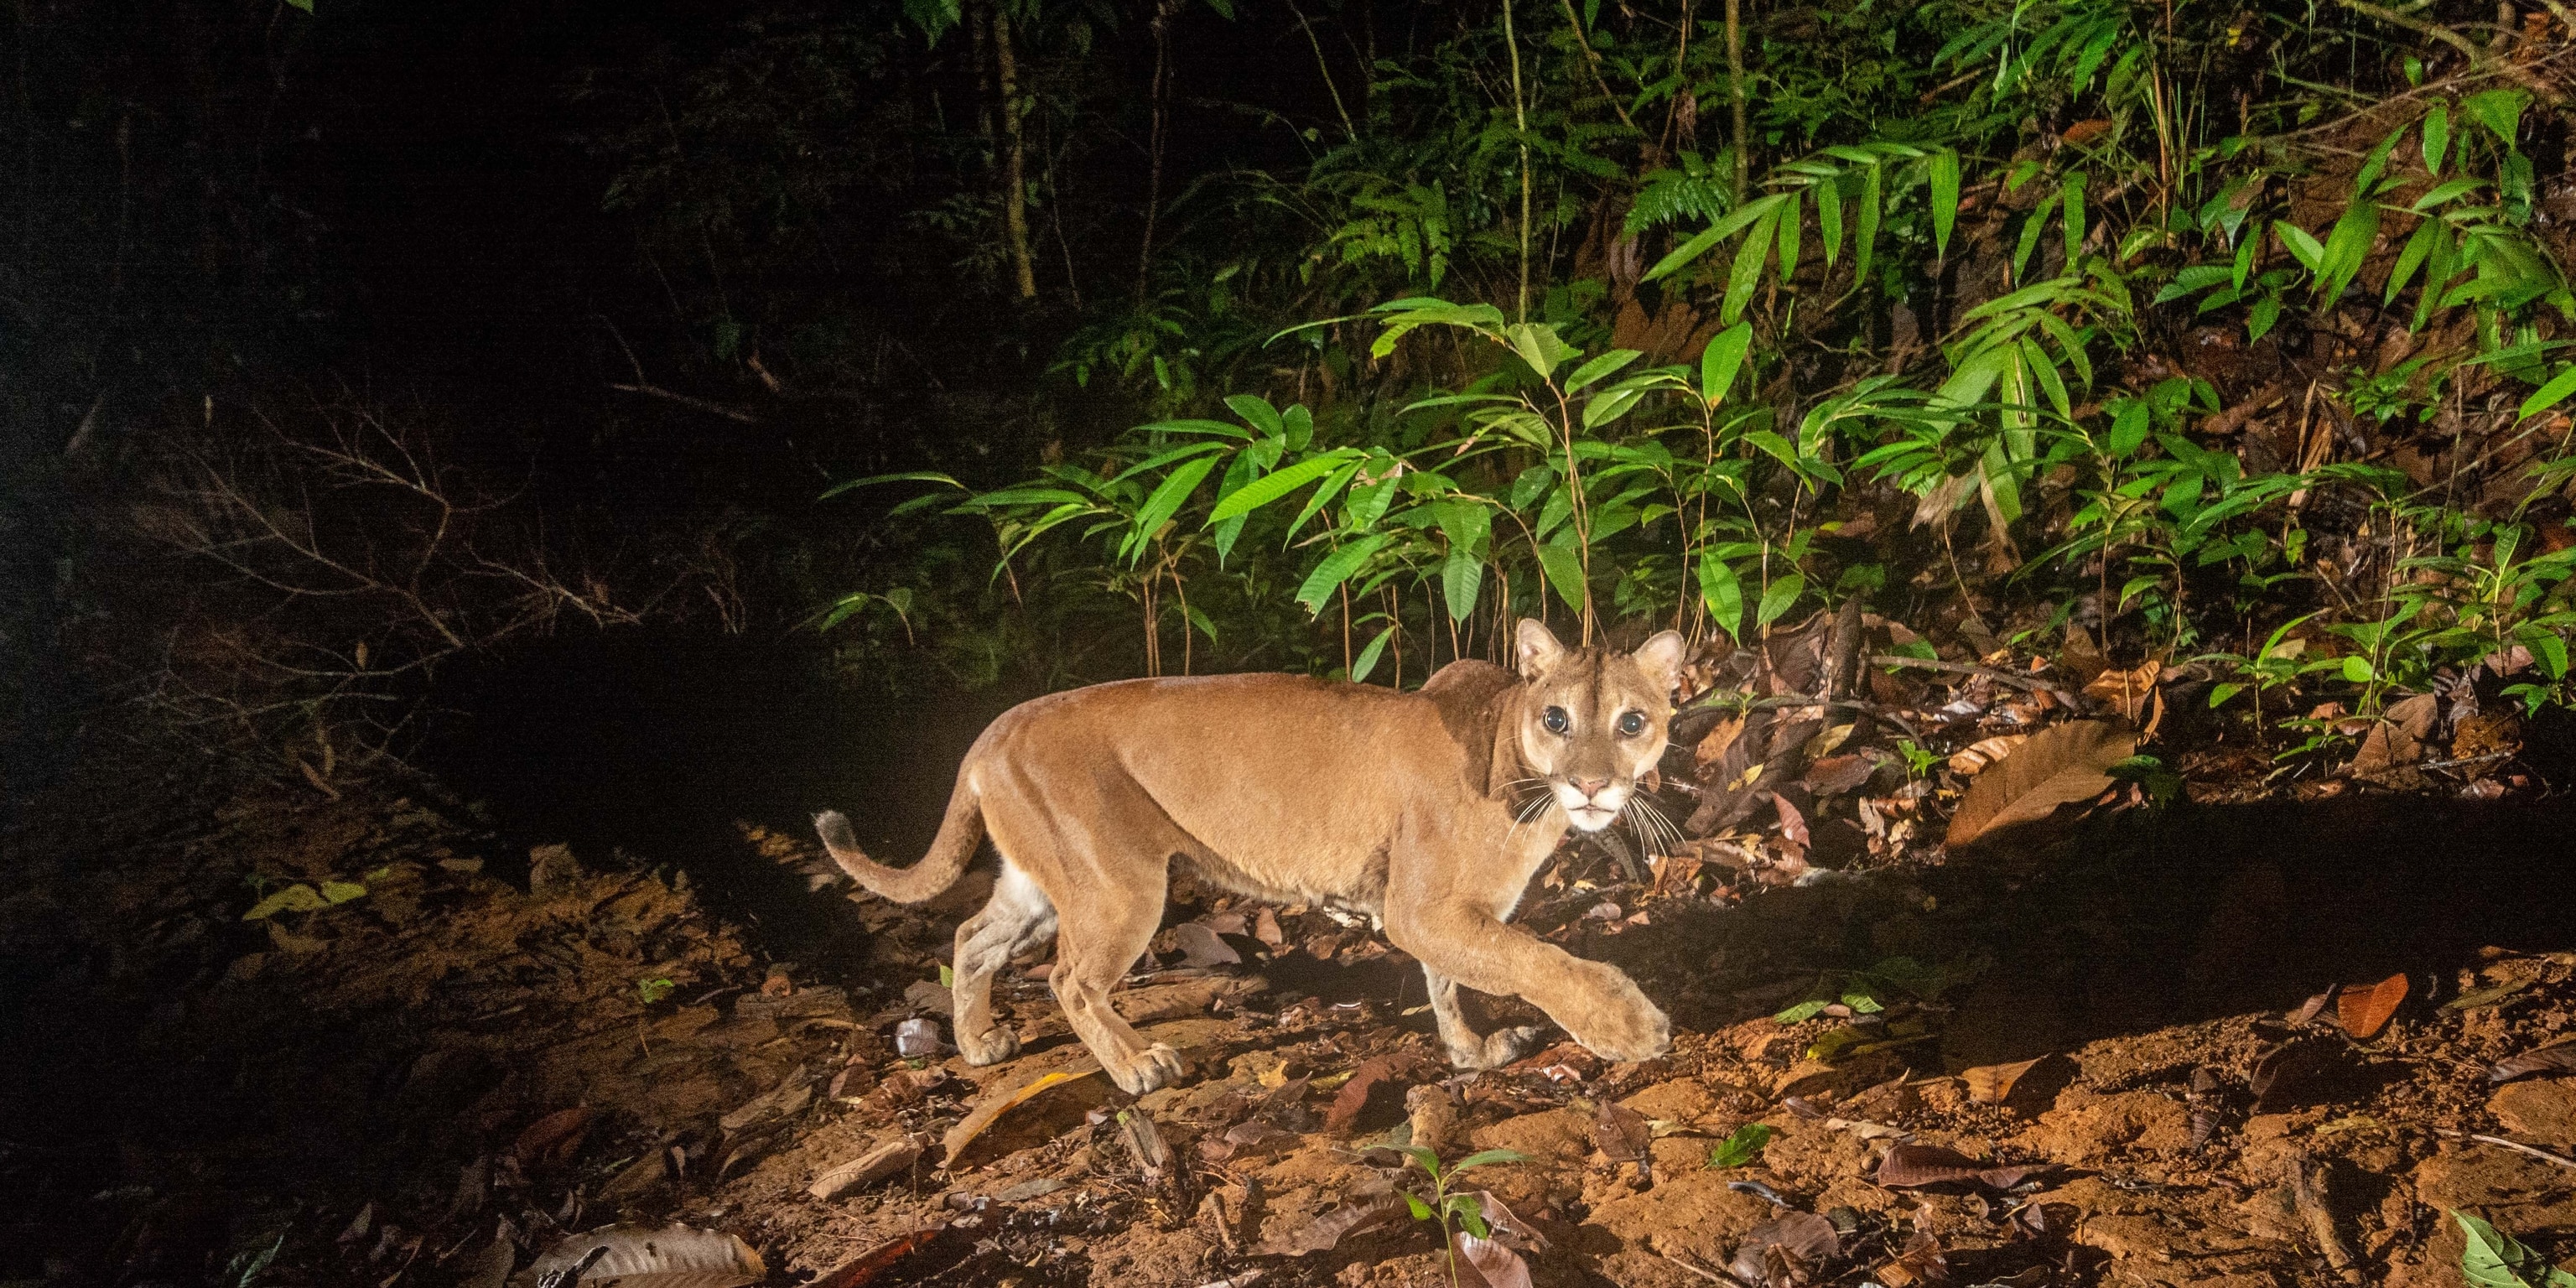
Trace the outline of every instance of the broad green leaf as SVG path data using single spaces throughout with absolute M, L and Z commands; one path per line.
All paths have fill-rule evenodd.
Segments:
M 2422 138 L 2423 154 L 2428 174 L 2438 178 L 2444 166 L 2450 139 L 2448 104 L 2436 102 L 2432 107 L 2422 123 Z
M 2134 454 L 2145 441 L 2151 426 L 2151 408 L 2144 399 L 2127 399 L 2119 405 L 2106 445 L 2114 460 L 2124 460 Z
M 1746 1166 L 1755 1161 L 1774 1134 L 1774 1129 L 1767 1124 L 1756 1122 L 1742 1125 L 1711 1151 L 1707 1167 L 1722 1169 Z
M 1378 633 L 1361 651 L 1353 661 L 1349 679 L 1354 683 L 1364 682 L 1373 671 L 1379 659 L 1395 634 L 1395 627 L 1391 625 Z
M 1828 266 L 1835 265 L 1843 238 L 1842 199 L 1839 175 L 1822 180 L 1811 187 L 1816 206 L 1824 257 Z
M 1862 198 L 1855 225 L 1855 281 L 1866 283 L 1873 261 L 1875 240 L 1881 220 L 1883 205 L 1883 166 L 1872 164 L 1864 168 Z
M 1773 222 L 1777 217 L 1777 206 L 1752 228 L 1740 246 L 1731 268 L 1720 316 L 1721 323 L 1731 326 L 1738 321 L 1750 299 L 1773 248 Z
M 1700 563 L 1699 577 L 1702 594 L 1714 624 L 1731 638 L 1739 637 L 1744 607 L 1741 583 L 1735 571 L 1713 552 L 1703 552 Z
M 2486 186 L 2481 180 L 2463 177 L 2444 182 L 2429 190 L 2410 204 L 2408 208 L 2411 212 L 2420 213 L 2426 212 Z
M 1349 462 L 1348 448 L 1319 454 L 1256 479 L 1223 498 L 1210 513 L 1211 523 L 1246 513 L 1279 498 Z
M 343 904 L 365 896 L 368 892 L 367 887 L 359 883 L 331 880 L 320 882 L 320 893 L 325 902 L 332 905 Z
M 2421 222 L 2402 250 L 2399 258 L 2389 276 L 2384 291 L 2383 304 L 2391 303 L 2405 287 L 2416 272 L 2424 263 L 2441 233 L 2441 224 L 2436 220 L 2428 219 Z
M 2062 196 L 2062 192 L 2045 196 L 2025 219 L 2017 243 L 2012 263 L 2013 279 L 2018 281 L 2026 279 L 2029 264 L 2049 217 Z
M 1587 432 L 1625 416 L 1650 390 L 1642 387 L 1627 386 L 1613 388 L 1587 402 L 1582 415 L 1582 422 Z
M 1931 192 L 1931 210 L 1936 242 L 1936 255 L 1945 257 L 1947 244 L 1953 230 L 1958 209 L 1960 180 L 1958 156 L 1954 150 L 1943 148 L 1933 153 L 1929 161 L 1929 176 Z
M 1791 572 L 1768 586 L 1762 595 L 1757 611 L 1757 626 L 1768 626 L 1789 610 L 1804 592 L 1806 583 L 1802 574 Z
M 1201 456 L 1182 465 L 1160 483 L 1137 514 L 1129 540 L 1129 552 L 1131 559 L 1140 557 L 1155 535 L 1179 509 L 1216 463 L 1213 457 Z
M 2329 301 L 2338 299 L 2363 266 L 2377 233 L 2379 222 L 2379 209 L 2375 202 L 2356 200 L 2339 217 L 2325 242 L 2319 288 L 2320 298 Z
M 2251 270 L 2259 241 L 2259 237 L 2246 237 L 2241 240 L 2234 257 L 2230 271 L 2230 284 L 2240 292 L 2244 287 Z
M 1504 334 L 1510 347 L 1543 379 L 1551 375 L 1564 361 L 1579 355 L 1580 351 L 1564 342 L 1552 323 L 1518 323 L 1505 328 Z
M 2249 309 L 2247 323 L 2249 344 L 2259 341 L 2276 323 L 2282 307 L 2278 297 L 2267 295 L 2256 301 Z
M 2527 91 L 2516 88 L 2485 91 L 2462 100 L 2461 105 L 2466 113 L 2484 127 L 2509 149 L 2519 150 L 2517 143 L 2519 118 L 2530 97 Z
M 1468 1155 L 1449 1168 L 1449 1172 L 1453 1175 L 1478 1167 L 1506 1163 L 1531 1162 L 1531 1155 L 1509 1149 L 1491 1149 Z
M 1225 404 L 1247 423 L 1263 434 L 1273 436 L 1285 436 L 1281 413 L 1265 398 L 1255 394 L 1232 394 L 1224 399 Z
M 1464 622 L 1471 616 L 1479 599 L 1483 581 L 1484 561 L 1475 554 L 1471 546 L 1453 546 L 1444 562 L 1442 570 L 1443 590 L 1453 621 Z
M 1550 585 L 1568 607 L 1580 611 L 1586 598 L 1586 589 L 1580 559 L 1573 540 L 1574 530 L 1569 526 L 1550 541 L 1537 547 L 1537 557 Z
M 2312 274 L 2318 274 L 2325 259 L 2324 247 L 2312 235 L 2285 220 L 2275 220 L 2273 227 L 2282 245 Z
M 1354 459 L 1333 472 L 1313 494 L 1289 527 L 1287 537 L 1292 542 L 1310 519 L 1330 504 L 1361 468 L 1362 461 Z M 1220 522 L 1226 524 L 1240 525 L 1246 516 L 1238 515 Z
M 1685 266 L 1729 236 L 1768 216 L 1782 204 L 1792 199 L 1793 193 L 1778 193 L 1751 201 L 1729 213 L 1667 255 L 1646 273 L 1643 280 L 1657 280 Z
M 1749 323 L 1738 322 L 1714 337 L 1705 348 L 1701 362 L 1701 395 L 1707 405 L 1713 408 L 1721 403 L 1733 386 L 1749 349 L 1753 333 Z
M 2527 418 L 2549 409 L 2576 393 L 2576 363 L 2561 368 L 2549 381 L 2534 392 L 2518 409 L 2518 417 Z
M 834 485 L 821 494 L 821 499 L 829 499 L 850 490 L 888 482 L 907 481 L 935 482 L 963 490 L 965 486 L 947 474 L 933 471 L 910 471 L 865 477 L 847 481 Z
M 1627 349 L 1613 349 L 1584 363 L 1567 379 L 1563 387 L 1564 393 L 1571 394 L 1627 366 L 1640 356 L 1640 351 Z
M 1297 593 L 1297 601 L 1307 607 L 1311 615 L 1319 616 L 1336 590 L 1393 538 L 1391 534 L 1375 534 L 1338 547 L 1327 555 L 1308 576 Z

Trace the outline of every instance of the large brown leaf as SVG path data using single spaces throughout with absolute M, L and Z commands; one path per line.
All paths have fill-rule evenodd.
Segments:
M 2105 721 L 2079 721 L 2040 731 L 1974 780 L 1949 826 L 1945 844 L 1952 848 L 1967 846 L 2006 829 L 2042 819 L 2061 806 L 2093 798 L 2113 784 L 2106 771 L 2134 754 L 2135 734 Z
M 520 1273 L 522 1279 L 542 1279 L 550 1272 L 586 1264 L 579 1282 L 615 1280 L 627 1288 L 735 1288 L 760 1282 L 767 1274 L 762 1257 L 738 1237 L 723 1232 L 675 1224 L 657 1229 L 638 1225 L 614 1225 L 561 1241 Z M 603 1247 L 607 1250 L 593 1257 L 592 1250 Z
M 1398 1197 L 1390 1193 L 1370 1200 L 1345 1204 L 1281 1232 L 1254 1249 L 1258 1255 L 1297 1256 L 1334 1249 L 1344 1237 L 1398 1223 L 1409 1216 L 1406 1204 Z
M 1924 1144 L 1901 1144 L 1893 1147 L 1881 1161 L 1875 1182 L 1885 1188 L 1918 1188 L 1945 1184 L 1972 1183 L 1998 1190 L 2008 1190 L 2037 1173 L 2049 1170 L 2047 1165 L 1996 1165 L 1979 1161 L 1946 1147 Z
M 2576 1038 L 2546 1045 L 2496 1063 L 2489 1070 L 2490 1083 L 2499 1083 L 2536 1073 L 2562 1074 L 2576 1072 Z

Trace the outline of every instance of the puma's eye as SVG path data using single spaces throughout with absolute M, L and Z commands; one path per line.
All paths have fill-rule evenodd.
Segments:
M 1619 718 L 1616 726 L 1619 734 L 1632 737 L 1642 734 L 1648 725 L 1646 719 L 1640 712 L 1630 711 L 1623 713 Z
M 1563 707 L 1549 706 L 1543 711 L 1541 723 L 1549 733 L 1561 735 L 1566 733 L 1570 724 L 1569 718 Z

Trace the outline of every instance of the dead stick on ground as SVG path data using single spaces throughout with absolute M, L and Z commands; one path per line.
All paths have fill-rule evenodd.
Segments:
M 2576 1160 L 2528 1145 L 2488 1134 L 2461 1133 L 2441 1128 L 2438 1134 L 2457 1139 L 2466 1139 L 2495 1146 L 2516 1152 L 2565 1168 L 2576 1170 Z
M 1869 659 L 1872 665 L 1931 670 L 1959 674 L 1982 676 L 2032 692 L 2046 692 L 2071 706 L 2076 705 L 2073 696 L 2064 689 L 2033 677 L 1985 666 L 1898 655 L 1874 655 Z
M 2295 1204 L 2329 1264 L 2338 1271 L 2350 1270 L 2356 1260 L 2336 1227 L 2332 1212 L 2326 1205 L 2321 1186 L 2310 1170 L 2311 1160 L 2303 1154 L 2295 1154 L 2288 1161 L 2289 1178 Z
M 1666 1260 L 1712 1282 L 1735 1288 L 1744 1288 L 1742 1282 L 1732 1276 L 1709 1270 L 1659 1249 L 1656 1252 Z

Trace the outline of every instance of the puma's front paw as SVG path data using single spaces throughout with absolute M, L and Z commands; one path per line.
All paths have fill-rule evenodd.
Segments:
M 1612 967 L 1600 966 L 1596 984 L 1600 995 L 1596 1004 L 1586 1009 L 1580 1022 L 1566 1026 L 1577 1042 L 1593 1053 L 1613 1062 L 1637 1062 L 1662 1056 L 1670 1048 L 1670 1025 L 1667 1016 L 1652 1004 L 1626 975 Z
M 1166 1044 L 1155 1043 L 1132 1060 L 1108 1068 L 1113 1081 L 1130 1095 L 1141 1096 L 1159 1088 L 1176 1083 L 1186 1075 L 1186 1067 L 1178 1052 Z

